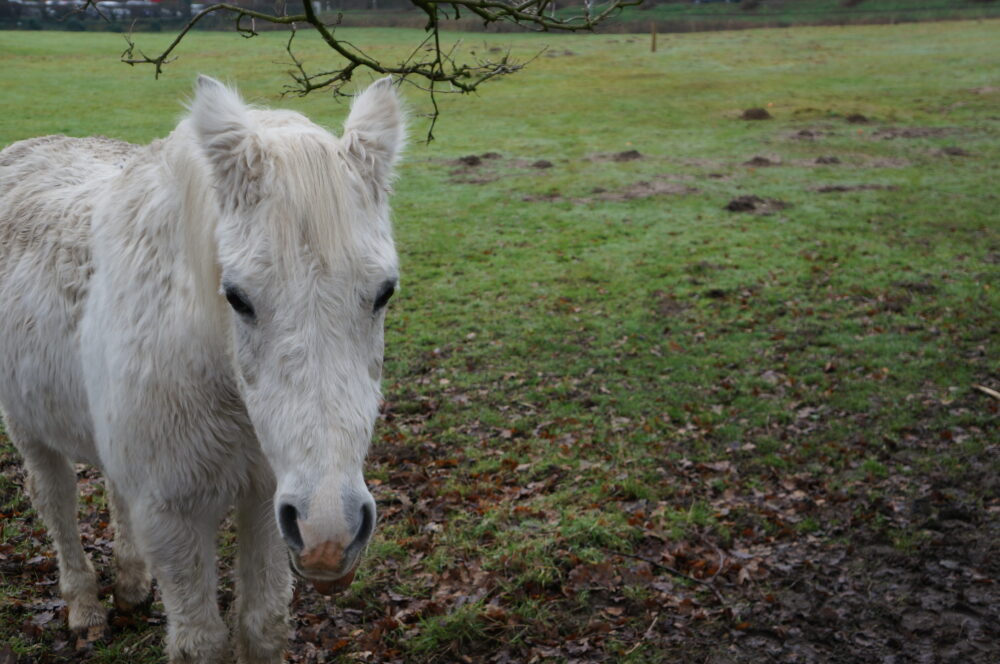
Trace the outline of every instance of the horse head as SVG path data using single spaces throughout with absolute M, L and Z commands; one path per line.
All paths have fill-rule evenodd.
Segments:
M 376 505 L 363 480 L 363 467 L 379 406 L 385 308 L 398 283 L 398 263 L 391 233 L 387 200 L 395 163 L 404 141 L 403 113 L 389 78 L 374 83 L 354 101 L 340 138 L 291 111 L 258 111 L 244 103 L 235 91 L 212 79 L 201 76 L 191 105 L 190 124 L 209 164 L 220 208 L 214 236 L 218 292 L 214 297 L 221 323 L 228 331 L 231 362 L 242 400 L 275 478 L 274 513 L 282 536 L 290 549 L 293 568 L 324 592 L 347 587 L 374 530 Z

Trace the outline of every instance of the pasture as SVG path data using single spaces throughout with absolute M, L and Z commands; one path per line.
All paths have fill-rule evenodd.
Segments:
M 508 46 L 523 59 L 539 55 L 523 73 L 484 87 L 479 97 L 443 97 L 435 141 L 425 146 L 427 98 L 409 87 L 413 138 L 396 187 L 394 213 L 403 282 L 387 318 L 383 416 L 376 431 L 366 476 L 379 508 L 379 528 L 353 587 L 328 600 L 304 586 L 296 591 L 290 661 L 504 662 L 509 661 L 996 661 L 1000 656 L 1000 401 L 974 385 L 1000 391 L 1000 197 L 1000 75 L 994 42 L 996 21 L 662 35 L 655 54 L 644 36 L 460 35 L 466 56 Z M 110 34 L 0 32 L 0 145 L 39 134 L 104 135 L 144 143 L 171 130 L 198 71 L 235 81 L 249 100 L 301 110 L 321 124 L 339 128 L 348 107 L 321 93 L 303 99 L 279 97 L 287 60 L 283 35 L 191 34 L 161 80 L 117 62 L 122 37 Z M 159 662 L 164 617 L 156 602 L 145 616 L 113 616 L 109 641 L 80 644 L 64 627 L 49 542 L 23 494 L 19 461 L 9 444 L 0 450 L 0 662 Z M 83 544 L 102 571 L 110 557 L 107 506 L 98 474 L 81 466 Z M 344 32 L 376 54 L 404 56 L 421 37 L 420 31 L 358 28 Z M 327 51 L 302 34 L 300 58 L 320 66 Z M 236 542 L 222 534 L 219 564 L 227 571 Z M 168 35 L 139 35 L 138 45 L 151 53 Z M 766 109 L 769 120 L 742 119 L 750 108 Z M 233 599 L 225 583 L 219 603 Z

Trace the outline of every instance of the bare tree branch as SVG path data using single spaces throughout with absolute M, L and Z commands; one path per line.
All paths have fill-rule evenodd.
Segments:
M 454 56 L 458 43 L 446 48 L 441 43 L 441 21 L 459 19 L 463 9 L 481 19 L 484 25 L 503 22 L 514 23 L 535 31 L 590 31 L 625 7 L 639 4 L 642 0 L 608 0 L 600 5 L 589 1 L 583 14 L 561 17 L 544 14 L 554 0 L 454 0 L 445 4 L 427 0 L 409 0 L 413 5 L 425 13 L 427 35 L 405 60 L 393 63 L 374 57 L 335 34 L 343 16 L 339 14 L 334 22 L 326 23 L 317 15 L 312 0 L 303 0 L 304 13 L 295 15 L 266 13 L 224 2 L 210 5 L 191 17 L 169 45 L 157 55 L 149 56 L 136 45 L 131 32 L 125 36 L 127 46 L 120 59 L 129 65 L 152 64 L 157 78 L 174 58 L 174 52 L 192 28 L 208 16 L 227 14 L 234 16 L 234 30 L 248 39 L 257 35 L 257 22 L 289 26 L 290 34 L 286 49 L 293 68 L 288 72 L 293 82 L 284 92 L 301 95 L 328 88 L 338 95 L 359 69 L 367 69 L 378 74 L 395 76 L 429 92 L 433 109 L 427 140 L 433 140 L 433 128 L 439 114 L 436 96 L 439 92 L 470 93 L 487 81 L 521 70 L 528 63 L 515 61 L 508 51 L 498 58 L 478 57 L 471 64 L 457 61 Z M 330 70 L 309 71 L 292 49 L 298 27 L 303 24 L 312 28 L 343 61 Z M 414 82 L 413 78 L 424 81 L 423 85 Z

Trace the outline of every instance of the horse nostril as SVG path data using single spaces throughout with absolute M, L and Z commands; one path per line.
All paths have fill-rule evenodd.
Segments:
M 366 502 L 361 506 L 362 520 L 359 529 L 353 541 L 348 549 L 360 548 L 365 546 L 370 538 L 374 529 L 375 521 L 375 515 L 374 504 L 371 502 Z
M 294 551 L 299 552 L 304 548 L 304 544 L 301 535 L 297 522 L 298 518 L 298 511 L 294 506 L 287 504 L 280 504 L 278 517 L 279 527 L 281 534 L 286 542 Z

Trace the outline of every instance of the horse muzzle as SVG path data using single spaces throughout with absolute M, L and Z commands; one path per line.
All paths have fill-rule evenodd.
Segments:
M 375 519 L 375 503 L 368 494 L 365 500 L 360 500 L 360 508 L 355 502 L 355 518 L 347 522 L 353 525 L 345 532 L 322 520 L 299 519 L 299 510 L 288 502 L 280 503 L 278 514 L 279 529 L 289 548 L 291 566 L 296 575 L 310 582 L 324 595 L 345 590 L 352 582 L 361 557 L 374 531 Z M 319 527 L 321 523 L 327 527 Z
M 345 591 L 354 580 L 360 557 L 359 555 L 352 561 L 345 560 L 340 547 L 334 543 L 328 542 L 300 555 L 290 551 L 290 565 L 294 574 L 300 578 L 311 583 L 318 592 L 325 595 L 330 595 Z M 347 569 L 346 573 L 340 573 L 343 569 Z

